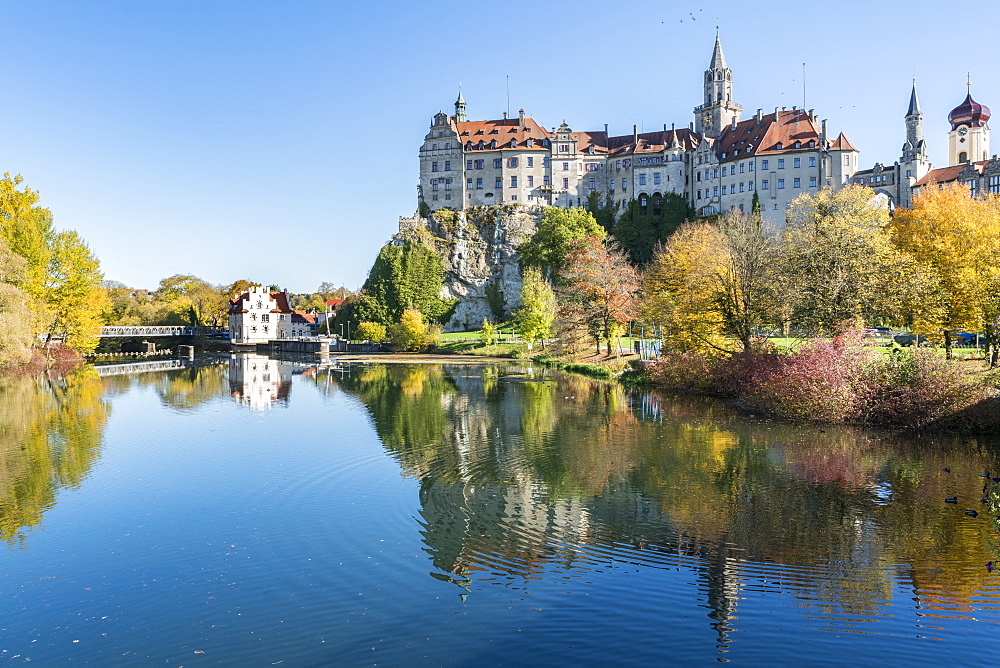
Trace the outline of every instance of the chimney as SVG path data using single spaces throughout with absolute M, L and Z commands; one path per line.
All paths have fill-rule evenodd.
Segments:
M 816 116 L 815 111 L 814 109 L 810 109 L 808 113 L 810 118 L 814 121 L 816 120 Z
M 608 123 L 604 124 L 604 131 L 607 136 L 609 129 Z
M 522 107 L 519 111 L 519 126 L 523 127 L 524 123 L 525 113 L 523 108 Z
M 756 115 L 756 122 L 759 124 L 762 120 L 762 109 L 758 108 Z
M 735 130 L 737 126 L 737 118 L 734 116 L 731 120 L 731 130 Z
M 695 123 L 691 122 L 689 124 L 689 131 L 692 132 L 694 131 L 694 124 Z
M 665 122 L 663 125 L 663 131 L 665 132 L 667 131 L 667 127 Z
M 503 113 L 503 118 L 505 121 L 508 117 L 508 112 L 505 110 Z
M 777 120 L 778 119 L 779 109 L 778 107 L 775 107 L 775 120 Z
M 638 146 L 638 136 L 637 125 L 633 125 L 633 143 Z
M 828 120 L 824 119 L 821 124 L 821 144 L 824 148 L 827 141 L 828 134 L 827 133 L 827 121 Z

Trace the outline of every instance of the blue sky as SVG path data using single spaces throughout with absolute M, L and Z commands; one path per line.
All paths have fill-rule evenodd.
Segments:
M 1000 111 L 1000 78 L 989 55 L 1000 20 L 1000 7 L 988 2 L 959 8 L 936 2 L 869 3 L 624 2 L 473 3 L 467 2 L 202 2 L 137 0 L 4 2 L 2 51 L 5 89 L 0 115 L 0 171 L 19 172 L 54 213 L 56 227 L 77 229 L 101 259 L 106 276 L 132 286 L 153 288 L 166 275 L 189 272 L 217 284 L 247 278 L 304 293 L 324 280 L 358 289 L 381 245 L 396 231 L 398 217 L 414 212 L 418 149 L 434 112 L 451 108 L 461 81 L 471 119 L 496 118 L 507 108 L 507 76 L 512 113 L 521 107 L 548 128 L 566 120 L 573 129 L 601 129 L 606 122 L 614 134 L 688 123 L 701 95 L 701 77 L 711 55 L 717 23 L 734 80 L 734 97 L 746 113 L 802 104 L 802 64 L 806 62 L 806 104 L 859 147 L 863 166 L 899 157 L 911 80 L 916 78 L 933 163 L 946 165 L 947 112 L 964 99 L 968 71 L 975 99 Z

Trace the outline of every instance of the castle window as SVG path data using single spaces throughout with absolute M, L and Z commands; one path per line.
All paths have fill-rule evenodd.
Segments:
M 533 187 L 534 183 L 533 182 L 533 176 L 529 175 L 525 178 L 527 178 L 527 186 L 529 187 Z
M 994 193 L 1000 193 L 1000 175 L 989 176 L 988 187 L 989 192 Z
M 748 164 L 748 171 L 754 171 L 755 163 L 752 161 L 751 160 Z
M 753 191 L 754 189 L 754 183 L 753 181 L 749 181 L 747 185 L 748 190 Z
M 817 165 L 817 161 L 815 156 L 809 156 L 809 167 L 816 167 Z
M 432 150 L 437 150 L 438 147 L 436 143 L 434 144 L 432 144 Z
M 518 158 L 516 157 L 512 157 L 508 159 L 508 167 L 512 168 L 516 168 L 518 165 Z
M 439 163 L 435 161 L 436 162 L 432 162 L 432 172 L 436 172 L 440 170 L 438 170 L 438 165 Z
M 478 144 L 478 149 L 482 150 L 483 149 L 485 148 L 485 144 L 483 140 L 480 140 Z
M 543 179 L 543 185 L 547 186 L 551 185 L 550 180 L 550 176 L 544 174 Z
M 809 186 L 812 187 L 817 187 L 817 177 L 813 176 L 811 176 L 809 180 Z
M 850 166 L 850 154 L 845 154 L 844 157 L 843 164 L 846 166 Z
M 498 176 L 495 180 L 495 188 L 500 189 L 498 188 L 502 188 L 502 179 Z
M 761 189 L 764 190 L 768 190 L 769 188 L 769 180 L 765 179 L 761 181 Z
M 528 148 L 532 148 L 533 144 L 533 139 L 529 138 L 528 137 L 525 141 L 525 147 Z
M 777 188 L 780 189 L 784 189 L 785 185 L 785 180 L 783 179 L 777 179 Z
M 638 178 L 639 180 L 639 185 L 646 185 L 646 174 L 640 174 Z
M 517 195 L 511 195 L 511 201 L 517 201 Z
M 960 152 L 958 158 L 958 162 L 963 163 L 968 161 L 968 157 L 967 153 L 963 151 L 964 152 Z
M 622 181 L 622 189 L 623 191 L 627 190 L 627 186 L 628 180 L 627 178 L 623 178 Z
M 516 139 L 511 139 L 510 144 L 510 148 L 515 148 L 517 147 L 517 143 Z
M 744 192 L 745 186 L 744 182 L 740 182 L 739 187 L 739 192 Z
M 716 167 L 713 171 L 713 178 L 719 178 L 719 169 L 717 168 Z
M 445 200 L 451 200 L 452 197 L 451 194 L 446 194 L 445 196 Z
M 767 170 L 769 167 L 769 162 L 766 158 L 761 161 L 762 166 L 762 170 Z
M 502 168 L 502 159 L 500 158 L 495 158 L 493 162 L 493 165 L 494 169 L 498 169 Z
M 432 184 L 432 191 L 437 191 L 439 190 L 439 186 L 437 180 L 433 180 L 431 186 Z
M 495 139 L 492 139 L 490 143 L 490 148 L 492 149 L 496 149 L 497 147 L 497 143 Z
M 569 163 L 567 162 L 563 162 L 562 165 L 562 170 L 564 171 L 568 171 L 569 169 Z
M 807 145 L 810 148 L 814 148 L 816 144 L 815 140 L 810 140 Z
M 476 189 L 483 189 L 484 185 L 483 180 L 482 178 L 477 178 L 476 181 Z
M 450 178 L 449 178 L 445 180 L 445 190 L 451 190 L 452 179 Z
M 475 169 L 484 169 L 485 164 L 485 160 L 481 159 L 475 161 Z
M 548 167 L 550 163 L 550 161 L 548 157 L 543 157 L 542 160 L 542 166 L 544 167 Z
M 793 159 L 793 168 L 797 168 L 801 167 L 801 159 L 797 157 Z
M 971 195 L 975 197 L 978 193 L 978 181 L 974 179 L 967 182 L 969 186 Z
M 793 187 L 796 188 L 800 188 L 801 186 L 801 179 L 799 178 L 794 178 L 793 181 Z
M 533 158 L 534 157 L 530 156 L 526 158 L 526 166 L 529 167 L 533 167 Z
M 588 183 L 589 189 L 593 190 L 596 189 L 596 179 L 594 178 L 590 178 Z
M 473 187 L 473 180 L 472 178 L 468 178 L 467 181 L 467 186 L 466 184 L 467 189 L 472 189 Z
M 780 158 L 778 159 L 777 160 L 777 168 L 780 169 L 784 169 L 785 165 L 785 160 Z
M 466 169 L 468 170 L 472 170 L 474 162 L 472 160 L 468 160 L 467 163 Z
M 561 144 L 559 147 L 559 152 L 568 153 L 569 151 L 569 145 L 567 144 Z
M 745 172 L 745 163 L 740 163 L 739 167 L 739 171 L 741 174 Z
M 444 164 L 444 171 L 450 171 L 451 169 L 451 162 L 449 161 L 445 161 Z
M 437 194 L 433 194 L 435 195 L 432 195 L 432 201 L 438 201 L 439 197 Z
M 717 186 L 713 187 L 713 195 L 714 197 L 718 197 L 719 193 L 719 188 L 720 187 Z
M 517 176 L 512 175 L 510 178 L 510 187 L 515 188 L 517 187 Z
M 722 175 L 724 178 L 727 174 L 727 167 L 723 167 L 722 170 Z
M 657 185 L 661 183 L 661 177 L 660 173 L 656 172 L 658 173 L 653 173 L 653 183 Z
M 722 187 L 722 195 L 726 195 L 727 193 L 727 187 L 728 186 L 724 185 Z
M 702 197 L 701 193 L 703 192 L 699 189 L 697 191 L 697 199 L 701 199 Z

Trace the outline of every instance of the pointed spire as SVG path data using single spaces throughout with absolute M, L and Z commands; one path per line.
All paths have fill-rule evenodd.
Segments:
M 915 78 L 914 80 L 911 95 L 909 106 L 906 116 L 912 116 L 921 115 L 917 94 L 915 86 Z
M 459 89 L 459 93 L 458 97 L 456 101 L 456 104 L 460 104 L 464 105 L 465 104 L 465 100 L 463 95 L 462 92 L 461 84 L 460 83 Z
M 726 69 L 727 67 L 724 55 L 722 49 L 717 26 L 717 32 L 713 55 L 709 68 L 710 69 Z

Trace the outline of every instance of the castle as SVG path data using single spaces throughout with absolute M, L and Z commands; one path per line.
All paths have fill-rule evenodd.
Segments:
M 437 112 L 419 152 L 420 165 L 419 200 L 430 211 L 445 208 L 460 210 L 471 206 L 516 203 L 552 206 L 588 206 L 588 196 L 597 192 L 601 208 L 608 202 L 620 212 L 632 199 L 656 212 L 668 192 L 683 197 L 700 217 L 734 210 L 751 211 L 755 193 L 765 219 L 783 223 L 788 203 L 804 192 L 815 192 L 827 186 L 836 190 L 851 182 L 858 167 L 858 151 L 842 133 L 833 138 L 813 110 L 776 108 L 766 115 L 760 108 L 750 119 L 742 119 L 742 107 L 733 101 L 733 79 L 717 35 L 709 67 L 705 72 L 703 103 L 694 108 L 694 121 L 684 128 L 663 126 L 663 131 L 639 133 L 635 125 L 631 135 L 611 136 L 606 131 L 574 131 L 565 123 L 549 131 L 519 110 L 518 117 L 469 122 L 464 98 L 460 92 L 453 115 Z

